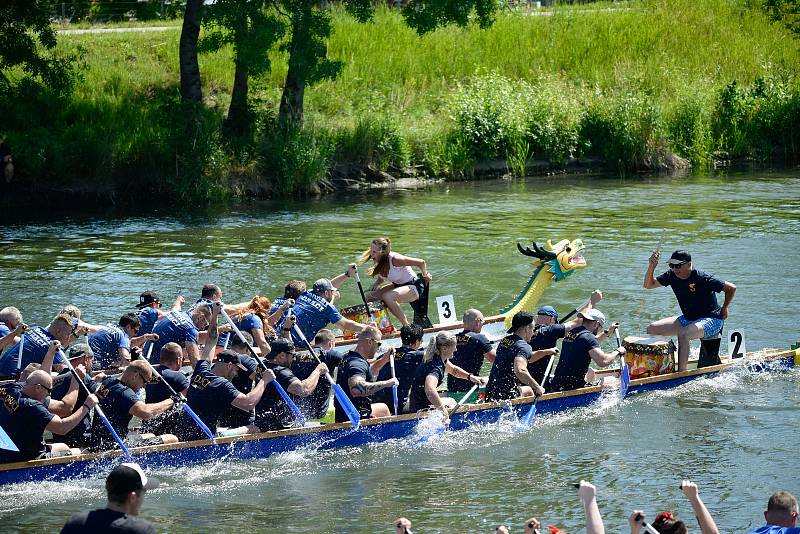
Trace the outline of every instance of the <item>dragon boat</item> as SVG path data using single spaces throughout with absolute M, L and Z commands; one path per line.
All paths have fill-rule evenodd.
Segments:
M 267 457 L 274 454 L 300 450 L 331 449 L 362 446 L 369 443 L 397 439 L 413 438 L 422 418 L 429 416 L 428 411 L 385 418 L 364 420 L 358 428 L 353 428 L 349 422 L 306 427 L 241 436 L 217 438 L 217 445 L 207 440 L 134 448 L 130 449 L 133 459 L 149 470 L 157 471 L 161 468 L 193 465 L 216 461 L 233 461 Z M 786 350 L 770 349 L 749 353 L 738 359 L 723 358 L 718 365 L 632 380 L 625 396 L 630 397 L 651 391 L 671 389 L 702 377 L 707 377 L 738 368 L 751 372 L 780 372 L 800 365 L 800 344 Z M 85 454 L 0 465 L 0 485 L 30 482 L 49 481 L 96 477 L 101 478 L 116 464 L 124 460 L 121 451 L 110 451 L 100 454 Z M 450 418 L 449 431 L 459 431 L 478 424 L 491 424 L 508 417 L 521 418 L 531 407 L 534 398 L 527 397 L 501 403 L 491 402 L 464 405 Z M 588 406 L 598 401 L 604 395 L 619 395 L 619 390 L 594 386 L 563 392 L 545 394 L 536 401 L 537 414 L 547 414 Z
M 532 241 L 531 247 L 523 247 L 518 243 L 517 248 L 522 255 L 534 258 L 532 273 L 519 295 L 507 306 L 499 310 L 498 314 L 485 317 L 482 332 L 491 339 L 500 339 L 510 325 L 512 317 L 517 313 L 523 311 L 532 312 L 544 293 L 553 283 L 567 279 L 577 271 L 586 267 L 587 263 L 584 257 L 585 245 L 581 239 L 564 239 L 554 243 L 550 239 L 541 247 Z M 399 331 L 391 325 L 387 309 L 381 304 L 371 303 L 370 308 L 383 333 L 383 341 L 386 346 L 400 346 Z M 456 333 L 463 330 L 463 322 L 458 322 L 436 325 L 424 329 L 424 344 L 434 334 L 445 331 Z M 363 304 L 342 309 L 343 315 L 358 322 L 367 323 L 368 315 Z M 344 337 L 337 340 L 336 347 L 345 350 L 353 348 L 355 343 L 353 332 L 345 332 Z

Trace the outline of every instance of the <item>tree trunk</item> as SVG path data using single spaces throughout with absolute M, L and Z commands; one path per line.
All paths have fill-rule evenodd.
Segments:
M 311 29 L 312 15 L 312 9 L 310 3 L 305 3 L 295 11 L 292 17 L 292 39 L 289 53 L 288 70 L 279 108 L 279 121 L 283 126 L 298 127 L 302 125 L 304 110 L 304 91 L 312 52 L 310 48 L 309 38 Z
M 202 6 L 204 0 L 187 0 L 179 46 L 179 58 L 181 93 L 182 101 L 191 103 L 202 104 L 202 90 L 197 50 L 197 43 L 199 38 Z
M 251 116 L 248 104 L 248 85 L 249 69 L 237 57 L 235 69 L 235 74 L 228 114 L 223 124 L 223 131 L 228 135 L 240 137 L 250 132 L 251 122 Z

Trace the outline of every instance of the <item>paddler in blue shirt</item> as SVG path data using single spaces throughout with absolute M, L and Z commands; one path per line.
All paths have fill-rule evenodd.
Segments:
M 798 515 L 798 503 L 796 497 L 787 491 L 777 491 L 769 498 L 767 509 L 764 514 L 767 525 L 761 527 L 748 533 L 749 534 L 800 534 L 800 528 L 796 527 Z
M 41 364 L 49 348 L 51 341 L 58 340 L 62 346 L 67 347 L 72 339 L 77 339 L 81 334 L 78 325 L 78 320 L 64 313 L 56 316 L 47 328 L 35 327 L 29 327 L 19 342 L 12 345 L 0 358 L 0 376 L 13 376 L 32 363 Z M 63 355 L 57 354 L 55 360 L 55 364 L 65 364 Z M 23 343 L 21 359 L 19 353 L 19 343 Z
M 145 341 L 158 341 L 158 335 L 152 333 L 136 336 L 140 326 L 139 318 L 134 313 L 127 313 L 120 318 L 117 326 L 109 325 L 100 328 L 88 336 L 88 343 L 94 353 L 98 368 L 103 369 L 111 367 L 123 367 L 131 361 L 131 347 L 140 347 Z
M 349 265 L 346 272 L 330 280 L 325 278 L 319 279 L 313 284 L 312 289 L 301 294 L 295 302 L 293 310 L 297 325 L 307 339 L 313 339 L 317 332 L 331 323 L 344 330 L 349 330 L 357 333 L 362 331 L 366 326 L 343 317 L 333 303 L 338 293 L 338 288 L 355 273 L 357 265 L 353 263 Z M 290 332 L 295 343 L 299 343 L 300 339 L 288 328 L 284 327 L 285 318 L 278 322 L 278 327 L 282 329 L 285 338 Z
M 172 311 L 166 314 L 163 319 L 157 322 L 153 330 L 153 334 L 158 335 L 157 340 L 153 342 L 153 347 L 150 358 L 152 363 L 157 363 L 161 348 L 170 341 L 182 345 L 190 364 L 195 365 L 199 359 L 199 342 L 200 332 L 208 327 L 212 315 L 208 305 L 197 305 L 190 312 L 184 311 Z
M 721 280 L 710 274 L 694 269 L 691 256 L 686 250 L 675 251 L 668 261 L 669 270 L 654 279 L 654 271 L 660 258 L 660 251 L 655 250 L 650 258 L 643 285 L 646 290 L 666 286 L 671 287 L 678 301 L 683 315 L 670 317 L 656 321 L 648 326 L 647 333 L 652 335 L 671 336 L 678 336 L 678 371 L 685 371 L 687 367 L 691 340 L 712 337 L 720 332 L 728 315 L 728 309 L 737 288 L 734 284 Z M 720 307 L 715 295 L 720 292 L 724 292 L 724 302 Z
M 22 316 L 20 312 L 16 307 L 9 306 L 0 310 L 0 338 L 1 338 L 7 335 L 19 325 L 23 322 Z M 1 346 L 0 350 L 2 350 Z

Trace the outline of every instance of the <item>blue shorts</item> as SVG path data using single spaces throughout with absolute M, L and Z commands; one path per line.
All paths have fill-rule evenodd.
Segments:
M 692 321 L 688 320 L 682 315 L 677 318 L 683 328 L 691 324 L 697 324 L 703 327 L 704 333 L 704 337 L 706 338 L 717 335 L 722 330 L 724 323 L 721 319 L 710 317 L 705 317 Z

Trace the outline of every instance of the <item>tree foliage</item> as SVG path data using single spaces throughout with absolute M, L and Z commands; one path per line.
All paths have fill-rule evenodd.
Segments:
M 56 51 L 56 33 L 50 23 L 50 3 L 40 0 L 4 0 L 0 5 L 0 80 L 8 89 L 12 84 L 8 76 L 10 70 L 20 68 L 26 78 L 41 82 L 47 87 L 59 93 L 68 92 L 72 87 L 76 75 L 75 62 L 78 57 L 77 53 L 72 54 Z
M 770 15 L 772 19 L 783 24 L 796 34 L 800 35 L 800 0 L 764 0 L 764 7 Z

